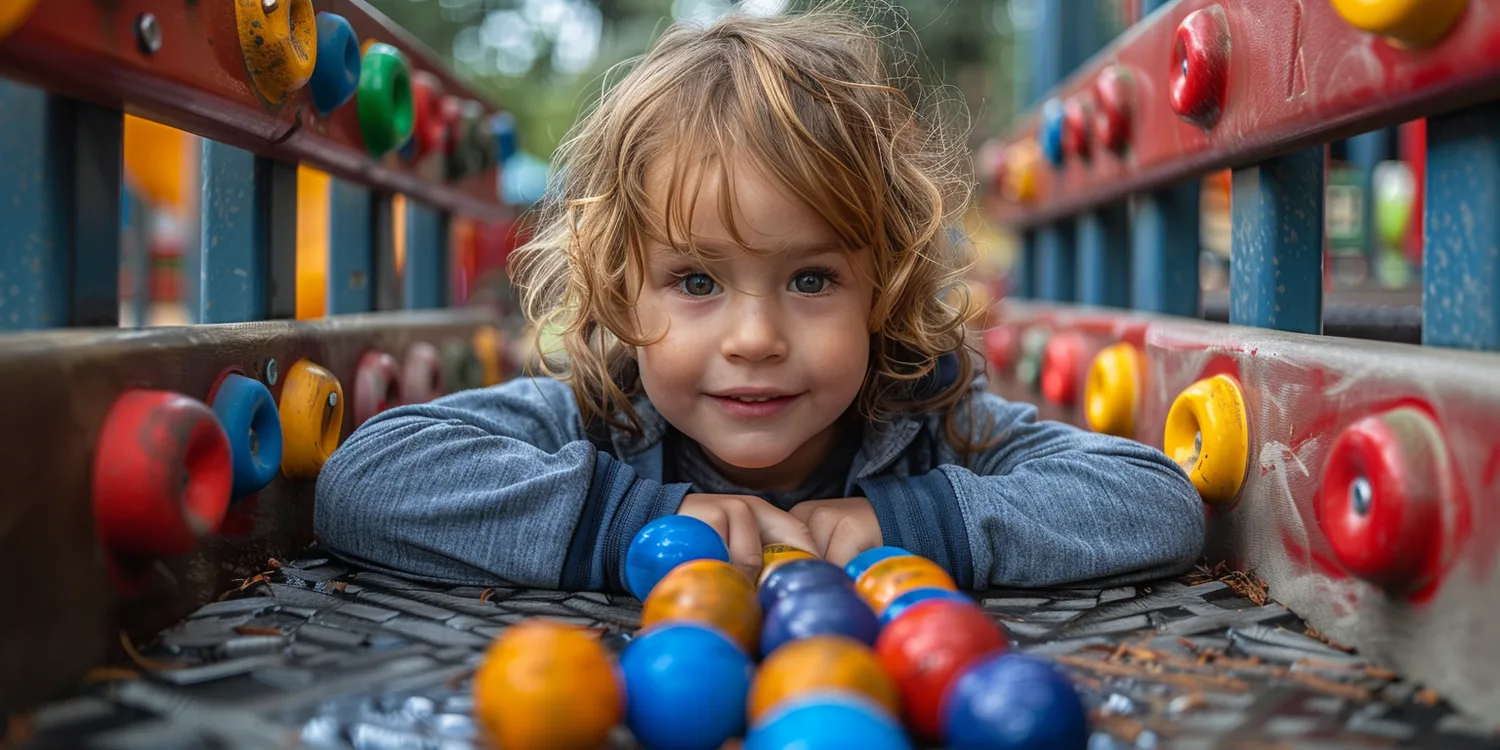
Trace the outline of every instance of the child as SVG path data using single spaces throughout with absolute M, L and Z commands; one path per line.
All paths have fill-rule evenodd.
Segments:
M 839 564 L 881 543 L 899 546 L 940 563 L 962 588 L 1137 581 L 1181 572 L 1197 560 L 1205 536 L 1200 500 L 1182 469 L 1148 446 L 1036 420 L 1036 409 L 986 393 L 966 343 L 964 307 L 944 301 L 960 279 L 943 231 L 966 200 L 961 151 L 888 80 L 879 42 L 854 20 L 826 11 L 774 18 L 731 16 L 710 27 L 673 26 L 579 124 L 560 154 L 558 191 L 543 208 L 535 238 L 511 260 L 529 318 L 559 336 L 565 355 L 548 378 L 527 378 L 391 410 L 362 425 L 330 459 L 318 483 L 315 522 L 322 543 L 355 562 L 441 583 L 623 591 L 623 558 L 634 536 L 648 521 L 673 512 L 701 518 L 723 535 L 735 564 L 754 577 L 764 544 L 788 542 Z

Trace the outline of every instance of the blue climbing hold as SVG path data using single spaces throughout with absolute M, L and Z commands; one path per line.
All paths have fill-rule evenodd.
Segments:
M 514 116 L 507 112 L 500 112 L 492 117 L 491 127 L 496 147 L 496 156 L 499 163 L 503 165 L 517 152 L 517 124 Z
M 222 380 L 214 394 L 212 408 L 229 438 L 232 464 L 232 497 L 239 498 L 260 491 L 274 479 L 281 463 L 283 448 L 282 428 L 277 406 L 269 390 L 260 381 L 237 374 L 229 374 Z
M 309 83 L 309 89 L 315 106 L 322 115 L 326 116 L 350 100 L 355 93 L 361 70 L 361 53 L 356 35 L 348 21 L 343 16 L 328 12 L 319 12 L 317 16 L 317 30 L 318 38 L 317 61 Z
M 1064 156 L 1062 140 L 1064 121 L 1064 108 L 1061 100 L 1054 98 L 1047 101 L 1043 106 L 1041 114 L 1042 119 L 1039 137 L 1041 148 L 1046 158 L 1055 166 L 1061 166 L 1064 161 Z

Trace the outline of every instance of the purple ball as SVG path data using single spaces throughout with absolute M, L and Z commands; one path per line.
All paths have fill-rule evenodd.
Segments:
M 766 615 L 762 628 L 760 645 L 762 656 L 768 656 L 780 646 L 792 641 L 819 635 L 843 635 L 870 646 L 874 645 L 880 630 L 880 623 L 874 612 L 853 589 L 847 587 L 826 586 L 792 593 L 780 598 Z

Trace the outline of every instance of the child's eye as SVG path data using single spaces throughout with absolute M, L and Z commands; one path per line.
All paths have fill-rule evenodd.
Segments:
M 827 291 L 834 283 L 834 273 L 827 269 L 810 269 L 799 272 L 793 279 L 789 287 L 792 291 L 802 294 L 815 295 Z
M 717 284 L 709 275 L 701 273 L 690 273 L 679 277 L 678 284 L 679 289 L 685 294 L 695 297 L 709 296 L 716 291 Z

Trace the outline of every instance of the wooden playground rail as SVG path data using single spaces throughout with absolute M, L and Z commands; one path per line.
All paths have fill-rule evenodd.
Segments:
M 0 595 L 22 614 L 0 620 L 0 715 L 35 706 L 69 691 L 127 641 L 149 635 L 263 568 L 267 559 L 295 553 L 312 542 L 311 496 L 323 460 L 361 422 L 390 407 L 499 382 L 512 366 L 500 317 L 493 309 L 453 309 L 451 221 L 493 224 L 513 213 L 498 197 L 498 165 L 515 136 L 508 117 L 362 0 L 116 0 L 14 0 L 0 5 L 0 336 L 0 423 L 12 428 L 1 442 Z M 125 186 L 123 131 L 127 113 L 171 125 L 200 137 L 199 250 L 185 257 L 189 327 L 121 330 L 122 203 L 141 199 Z M 296 322 L 298 164 L 333 175 L 328 206 L 327 318 Z M 398 261 L 396 230 L 404 226 L 404 258 Z
M 1038 403 L 1043 416 L 1157 445 L 1184 467 L 1203 495 L 1213 557 L 1263 578 L 1273 596 L 1326 635 L 1429 685 L 1468 713 L 1500 716 L 1500 683 L 1494 682 L 1499 526 L 1492 503 L 1500 486 L 1500 380 L 1500 85 L 1500 6 L 1464 0 L 1268 0 L 1256 3 L 1147 0 L 1147 16 L 1096 55 L 1056 67 L 1037 106 L 1000 140 L 994 215 L 1020 232 L 1023 252 L 1013 295 L 1001 302 L 986 341 L 999 392 Z M 1327 143 L 1416 118 L 1425 117 L 1422 284 L 1419 346 L 1362 342 L 1325 336 Z M 1199 177 L 1230 167 L 1232 243 L 1226 325 L 1204 322 L 1199 277 Z M 1079 51 L 1065 18 L 1079 17 L 1087 3 L 1063 0 L 1044 5 L 1035 49 Z M 1342 330 L 1360 317 L 1340 307 Z

